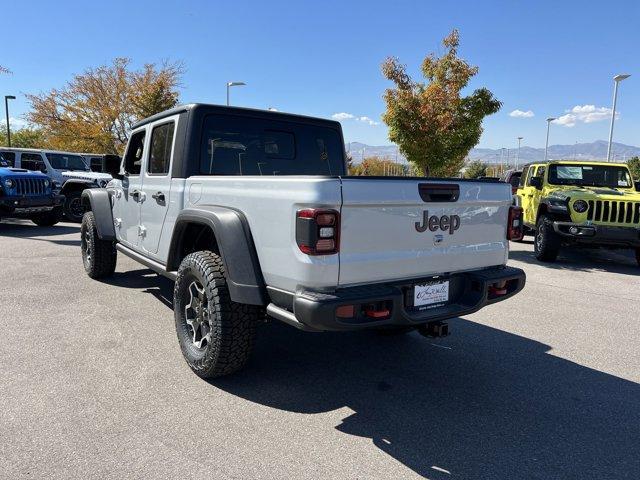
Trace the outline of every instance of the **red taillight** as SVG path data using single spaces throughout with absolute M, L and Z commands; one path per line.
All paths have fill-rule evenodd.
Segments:
M 523 237 L 523 225 L 522 221 L 523 219 L 523 208 L 515 206 L 511 206 L 509 210 L 507 230 L 507 239 L 512 240 L 521 240 Z
M 339 249 L 339 212 L 335 210 L 313 209 L 304 209 L 298 211 L 296 215 L 296 238 L 297 244 L 302 252 L 308 255 L 328 255 L 337 253 Z

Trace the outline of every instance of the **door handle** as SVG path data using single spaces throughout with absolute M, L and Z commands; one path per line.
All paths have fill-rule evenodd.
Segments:
M 131 196 L 133 197 L 135 201 L 144 202 L 146 198 L 146 194 L 142 191 L 136 189 L 132 193 L 131 191 Z
M 158 203 L 165 202 L 165 195 L 160 191 L 159 191 L 152 195 L 152 198 L 156 200 Z

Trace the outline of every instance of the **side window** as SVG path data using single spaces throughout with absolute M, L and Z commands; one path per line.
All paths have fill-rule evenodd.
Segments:
M 528 168 L 530 167 L 525 167 L 523 170 L 519 179 L 519 188 L 523 188 L 525 185 L 526 180 L 527 182 L 527 177 L 530 169 Z
M 543 182 L 544 182 L 544 177 L 546 169 L 546 167 L 545 166 L 541 166 L 539 167 L 538 168 L 536 174 L 537 177 L 540 177 Z
M 527 173 L 525 185 L 528 186 L 530 186 L 530 181 L 534 174 L 537 167 L 535 166 L 530 166 Z
M 146 130 L 142 130 L 133 134 L 130 139 L 128 147 L 125 156 L 125 172 L 130 175 L 140 175 L 142 161 L 144 150 L 144 145 Z
M 154 127 L 151 134 L 150 155 L 147 170 L 148 174 L 165 175 L 168 173 L 170 164 L 174 132 L 174 122 L 170 122 Z
M 7 166 L 11 167 L 15 166 L 15 153 L 13 152 L 0 152 L 0 157 L 7 165 Z
M 47 169 L 44 163 L 40 154 L 26 153 L 21 153 L 21 168 L 34 171 L 43 171 Z
M 99 157 L 91 157 L 90 162 L 90 167 L 92 171 L 97 172 L 101 172 L 102 170 L 102 159 Z

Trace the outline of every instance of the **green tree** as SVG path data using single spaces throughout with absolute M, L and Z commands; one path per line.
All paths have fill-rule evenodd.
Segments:
M 24 127 L 16 130 L 12 129 L 11 134 L 11 143 L 12 147 L 21 148 L 48 148 L 48 144 L 42 131 L 36 128 L 30 127 Z M 6 122 L 0 124 L 0 145 L 6 146 L 8 144 L 6 132 Z
M 164 63 L 160 66 L 148 64 L 139 70 L 130 69 L 130 60 L 117 57 L 112 64 L 89 69 L 77 75 L 63 88 L 40 94 L 27 95 L 32 109 L 26 120 L 41 129 L 51 148 L 79 152 L 122 153 L 133 124 L 141 119 L 177 105 L 179 95 L 177 90 L 182 72 L 181 64 Z
M 464 173 L 464 177 L 467 178 L 472 179 L 487 176 L 487 171 L 488 165 L 478 160 L 471 162 L 468 164 Z
M 359 164 L 350 163 L 348 166 L 350 175 L 365 176 L 403 176 L 408 174 L 408 169 L 406 165 L 398 164 L 388 159 L 381 158 L 376 156 L 367 157 Z
M 405 65 L 400 64 L 397 58 L 390 57 L 382 64 L 382 72 L 395 86 L 386 90 L 384 96 L 387 108 L 382 118 L 389 128 L 389 139 L 398 144 L 402 153 L 426 175 L 442 176 L 455 175 L 464 164 L 464 158 L 481 138 L 483 117 L 497 112 L 502 105 L 487 88 L 476 89 L 471 95 L 461 97 L 461 92 L 478 72 L 478 67 L 469 65 L 466 61 L 458 57 L 459 35 L 458 30 L 453 30 L 443 41 L 445 52 L 440 58 L 430 53 L 422 62 L 421 71 L 427 83 L 415 81 L 407 74 Z
M 636 156 L 633 156 L 627 163 L 632 175 L 633 179 L 635 180 L 640 179 L 640 157 Z

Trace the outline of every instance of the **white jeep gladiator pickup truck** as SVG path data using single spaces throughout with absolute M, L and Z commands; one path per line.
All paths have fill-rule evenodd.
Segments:
M 90 189 L 82 192 L 86 212 L 81 226 L 81 249 L 86 274 L 95 279 L 114 273 L 117 251 L 174 280 L 174 315 L 179 343 L 187 363 L 202 378 L 228 374 L 242 367 L 250 354 L 257 324 L 267 316 L 308 331 L 379 329 L 402 332 L 416 329 L 428 336 L 447 335 L 446 319 L 475 312 L 484 306 L 511 297 L 524 288 L 524 271 L 506 266 L 509 238 L 521 236 L 521 209 L 512 206 L 510 186 L 498 181 L 468 181 L 457 179 L 371 177 L 348 177 L 341 127 L 337 122 L 276 112 L 198 104 L 178 107 L 143 120 L 134 126 L 119 171 L 110 172 L 114 178 L 105 189 Z

